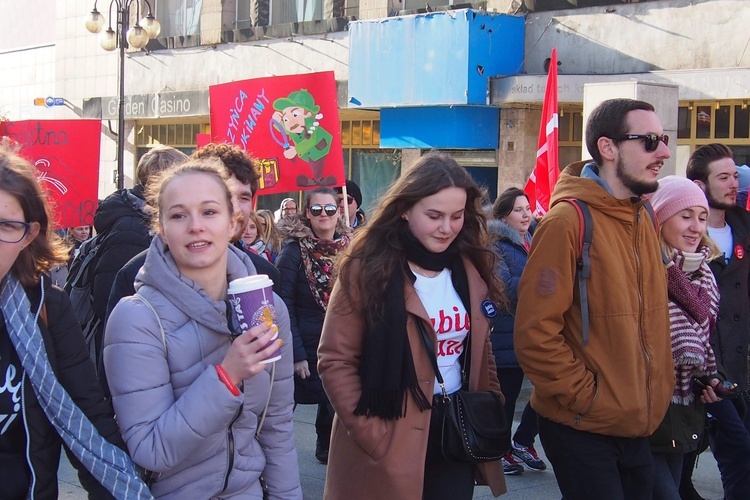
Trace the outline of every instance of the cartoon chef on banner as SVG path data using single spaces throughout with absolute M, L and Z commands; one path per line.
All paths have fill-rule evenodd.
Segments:
M 332 135 L 320 126 L 319 122 L 323 117 L 319 106 L 315 104 L 313 96 L 305 89 L 289 93 L 288 97 L 276 99 L 273 104 L 274 112 L 271 119 L 271 127 L 282 134 L 285 140 L 280 145 L 285 148 L 283 154 L 285 158 L 292 160 L 297 157 L 309 164 L 312 177 L 301 174 L 296 178 L 297 186 L 306 187 L 319 185 L 326 186 L 335 185 L 337 181 L 335 176 L 323 176 L 325 160 L 331 148 Z

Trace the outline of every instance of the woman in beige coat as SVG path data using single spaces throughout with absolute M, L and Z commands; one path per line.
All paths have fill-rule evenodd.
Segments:
M 371 498 L 435 499 L 471 499 L 475 482 L 489 484 L 495 496 L 506 492 L 501 462 L 490 462 L 478 466 L 444 460 L 439 443 L 441 407 L 432 405 L 433 395 L 441 392 L 417 325 L 420 321 L 431 338 L 447 392 L 452 393 L 464 386 L 461 371 L 468 361 L 468 389 L 495 391 L 502 399 L 489 340 L 489 305 L 503 299 L 492 273 L 493 256 L 486 241 L 486 223 L 480 206 L 481 193 L 467 172 L 448 155 L 431 153 L 420 159 L 387 193 L 376 213 L 338 263 L 338 275 L 325 320 L 318 356 L 318 370 L 335 412 L 324 498 L 330 499 Z M 463 355 L 470 337 L 470 351 Z

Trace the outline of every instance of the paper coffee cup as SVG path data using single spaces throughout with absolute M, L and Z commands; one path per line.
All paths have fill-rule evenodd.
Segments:
M 260 324 L 269 322 L 276 323 L 273 293 L 273 281 L 266 275 L 255 275 L 234 280 L 229 283 L 228 293 L 239 328 L 244 332 Z M 265 364 L 277 361 L 281 358 L 280 348 L 276 348 L 272 354 L 261 363 Z M 272 346 L 278 336 L 278 331 L 271 340 L 262 350 Z

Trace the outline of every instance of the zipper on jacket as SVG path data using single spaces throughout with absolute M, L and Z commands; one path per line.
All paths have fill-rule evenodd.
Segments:
M 646 364 L 646 397 L 647 409 L 646 413 L 647 421 L 646 429 L 650 428 L 651 408 L 651 392 L 650 388 L 651 368 L 651 362 L 645 339 L 644 316 L 643 279 L 643 273 L 641 256 L 638 249 L 638 236 L 641 229 L 641 224 L 640 207 L 636 206 L 635 229 L 633 243 L 637 269 L 637 283 L 639 307 L 639 338 Z
M 584 411 L 577 414 L 574 420 L 574 424 L 579 427 L 582 417 L 588 414 L 591 410 L 598 396 L 599 389 L 598 382 L 598 374 L 594 374 L 595 391 L 591 401 L 587 407 Z
M 241 414 L 244 406 L 244 402 L 238 409 L 234 417 L 229 424 L 227 428 L 227 444 L 228 456 L 227 469 L 225 475 L 223 487 L 220 493 L 223 493 L 227 488 L 230 475 L 233 468 L 235 449 L 232 425 L 237 421 Z

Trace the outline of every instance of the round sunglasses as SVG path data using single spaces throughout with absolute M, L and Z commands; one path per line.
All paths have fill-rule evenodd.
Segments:
M 652 134 L 645 134 L 641 135 L 635 134 L 629 134 L 617 140 L 620 141 L 633 140 L 637 140 L 644 139 L 644 147 L 646 151 L 650 153 L 656 151 L 660 142 L 664 142 L 664 144 L 668 146 L 669 137 L 666 134 L 662 135 Z
M 309 207 L 309 211 L 311 215 L 317 217 L 321 215 L 325 210 L 325 214 L 330 217 L 334 216 L 338 211 L 337 205 L 330 204 L 322 205 L 318 204 L 314 204 Z

